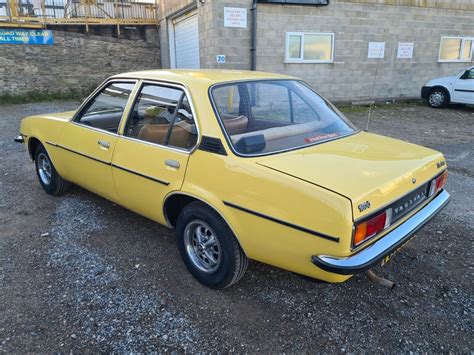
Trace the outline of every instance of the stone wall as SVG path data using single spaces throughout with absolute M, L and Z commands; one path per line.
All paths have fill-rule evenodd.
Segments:
M 88 35 L 75 32 L 54 31 L 54 45 L 0 45 L 0 96 L 7 95 L 21 95 L 32 91 L 51 92 L 87 91 L 96 86 L 109 76 L 123 72 L 150 69 L 160 68 L 158 40 L 156 28 L 151 27 L 141 31 L 142 35 L 128 36 L 136 39 L 127 39 L 117 38 L 112 35 Z

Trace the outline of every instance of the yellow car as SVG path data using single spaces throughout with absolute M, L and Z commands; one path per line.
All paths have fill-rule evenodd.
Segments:
M 178 249 L 190 273 L 203 284 L 215 288 L 227 287 L 238 281 L 245 273 L 249 258 L 327 282 L 340 282 L 385 261 L 448 203 L 449 195 L 444 189 L 447 173 L 445 159 L 441 153 L 416 145 L 358 130 L 330 103 L 321 97 L 302 80 L 286 76 L 252 71 L 179 71 L 156 70 L 122 74 L 109 78 L 94 91 L 76 111 L 28 117 L 22 120 L 20 134 L 15 140 L 25 144 L 35 164 L 39 182 L 47 193 L 57 195 L 65 192 L 71 182 L 142 215 L 176 230 Z

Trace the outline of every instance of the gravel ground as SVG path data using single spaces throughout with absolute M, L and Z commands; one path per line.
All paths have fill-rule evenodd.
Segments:
M 20 118 L 31 114 L 68 110 L 77 107 L 77 102 L 51 102 L 45 103 L 0 106 L 0 151 L 1 163 L 0 177 L 0 352 L 38 352 L 217 351 L 287 352 L 296 351 L 352 352 L 356 351 L 399 352 L 473 351 L 473 275 L 474 185 L 474 108 L 456 106 L 443 110 L 434 110 L 419 104 L 380 106 L 373 110 L 370 130 L 440 150 L 446 154 L 450 171 L 447 188 L 452 195 L 452 203 L 385 267 L 375 271 L 397 282 L 397 287 L 390 291 L 370 282 L 365 276 L 359 275 L 342 284 L 322 284 L 309 281 L 289 272 L 253 262 L 242 282 L 227 290 L 213 291 L 198 284 L 186 271 L 177 251 L 173 232 L 86 191 L 76 187 L 64 197 L 55 198 L 45 194 L 36 180 L 34 169 L 23 146 L 13 143 L 12 139 L 18 132 Z M 365 128 L 366 109 L 348 111 L 348 116 L 360 127 Z

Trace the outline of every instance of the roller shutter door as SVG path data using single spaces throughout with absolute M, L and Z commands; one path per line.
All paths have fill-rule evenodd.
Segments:
M 175 58 L 176 69 L 196 69 L 200 68 L 199 55 L 199 42 L 198 19 L 197 13 L 193 15 L 180 20 L 179 19 L 174 21 Z

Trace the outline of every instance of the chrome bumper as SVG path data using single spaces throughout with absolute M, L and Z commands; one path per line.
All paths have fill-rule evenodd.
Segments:
M 443 191 L 424 207 L 406 221 L 374 243 L 356 254 L 349 257 L 341 258 L 323 255 L 316 255 L 312 256 L 312 262 L 318 267 L 326 271 L 343 275 L 350 275 L 368 270 L 380 262 L 384 257 L 393 253 L 405 243 L 414 236 L 415 233 L 447 205 L 450 199 L 450 194 L 443 190 Z
M 18 136 L 14 138 L 14 141 L 18 143 L 24 143 L 24 138 L 22 134 L 18 135 Z

